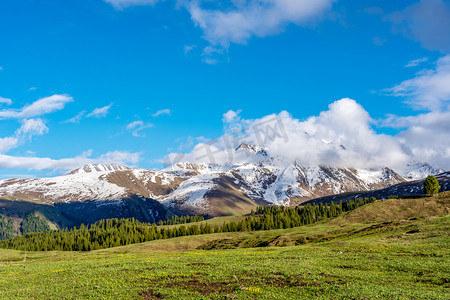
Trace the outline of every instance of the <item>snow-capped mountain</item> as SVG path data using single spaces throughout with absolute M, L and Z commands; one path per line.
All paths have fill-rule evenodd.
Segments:
M 434 168 L 427 163 L 423 162 L 409 162 L 406 167 L 401 173 L 401 174 L 405 179 L 410 180 L 416 180 L 424 178 L 428 176 L 429 175 L 435 175 L 444 172 L 444 170 Z
M 81 174 L 99 172 L 107 172 L 118 171 L 129 170 L 130 168 L 126 166 L 115 164 L 88 164 L 80 168 L 76 169 L 70 172 L 69 174 Z
M 180 177 L 170 172 L 163 172 L 141 169 L 131 169 L 125 166 L 111 165 L 88 165 L 72 171 L 66 175 L 48 178 L 18 179 L 9 179 L 0 181 L 0 198 L 34 201 L 47 204 L 59 203 L 78 202 L 89 200 L 120 200 L 135 195 L 142 196 L 148 198 L 158 199 L 174 191 L 185 178 Z
M 423 178 L 430 174 L 436 174 L 440 171 L 424 163 L 410 163 L 402 176 L 388 167 L 376 169 L 363 169 L 323 166 L 307 166 L 269 156 L 267 149 L 261 148 L 246 144 L 242 144 L 235 149 L 236 157 L 245 158 L 240 161 L 221 165 L 203 163 L 181 162 L 159 171 L 154 170 L 134 169 L 119 165 L 87 165 L 62 176 L 36 179 L 9 179 L 0 181 L 0 198 L 24 200 L 47 204 L 81 202 L 91 200 L 119 200 L 137 196 L 155 199 L 171 210 L 189 213 L 216 215 L 227 215 L 248 212 L 257 205 L 271 204 L 280 205 L 295 205 L 315 198 L 347 192 L 377 190 L 419 178 Z

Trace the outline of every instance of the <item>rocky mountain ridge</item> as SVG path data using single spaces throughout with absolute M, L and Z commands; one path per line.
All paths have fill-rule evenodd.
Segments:
M 270 157 L 265 149 L 245 144 L 235 148 L 236 153 L 245 154 L 246 160 L 222 165 L 201 163 L 181 162 L 162 170 L 134 169 L 119 165 L 87 165 L 71 172 L 66 175 L 49 178 L 21 179 L 0 180 L 0 198 L 14 200 L 22 200 L 51 205 L 62 203 L 84 202 L 89 200 L 106 201 L 126 199 L 135 196 L 156 200 L 172 211 L 184 213 L 207 214 L 214 216 L 244 213 L 258 205 L 274 204 L 279 205 L 296 205 L 316 198 L 348 192 L 378 190 L 431 174 L 435 174 L 441 171 L 426 164 L 416 163 L 410 164 L 403 176 L 388 167 L 373 169 L 363 169 L 323 166 L 306 166 L 295 162 L 288 162 L 276 157 Z

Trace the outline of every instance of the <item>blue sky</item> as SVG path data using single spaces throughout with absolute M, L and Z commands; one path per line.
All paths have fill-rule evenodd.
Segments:
M 269 115 L 287 111 L 290 119 L 302 121 L 332 110 L 329 105 L 343 98 L 353 98 L 370 116 L 370 127 L 376 135 L 389 135 L 411 160 L 428 161 L 443 168 L 450 168 L 450 144 L 441 141 L 449 137 L 450 69 L 450 1 L 432 0 L 412 1 L 286 0 L 248 1 L 68 0 L 2 0 L 0 4 L 0 178 L 19 176 L 51 176 L 88 162 L 115 162 L 147 168 L 160 168 L 162 159 L 171 152 L 188 151 L 203 138 L 216 138 L 224 135 L 224 114 L 230 110 L 238 112 L 239 120 L 257 120 Z M 432 139 L 426 132 L 437 132 Z M 424 149 L 423 137 L 428 139 Z

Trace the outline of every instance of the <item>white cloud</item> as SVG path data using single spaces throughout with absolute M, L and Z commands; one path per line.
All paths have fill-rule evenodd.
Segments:
M 163 115 L 171 115 L 171 110 L 169 109 L 163 109 L 161 110 L 160 110 L 153 114 L 153 117 L 157 117 Z
M 4 70 L 2 66 L 0 66 L 0 71 Z
M 22 120 L 22 124 L 20 128 L 16 130 L 14 135 L 9 137 L 0 138 L 0 153 L 5 153 L 12 149 L 17 147 L 21 144 L 28 140 L 30 140 L 32 136 L 39 135 L 43 135 L 47 133 L 49 129 L 48 128 L 41 119 L 37 118 L 38 119 L 26 119 Z
M 34 135 L 41 135 L 46 134 L 49 130 L 48 128 L 41 119 L 37 118 L 38 119 L 26 119 L 22 121 L 22 125 L 16 132 L 17 135 L 25 135 L 29 137 L 33 136 Z
M 0 153 L 5 153 L 11 149 L 16 147 L 18 143 L 18 139 L 15 137 L 6 137 L 4 138 L 0 138 Z
M 53 96 L 42 98 L 20 109 L 6 109 L 0 110 L 0 120 L 10 118 L 21 119 L 21 127 L 16 130 L 13 136 L 0 138 L 0 153 L 4 153 L 31 139 L 32 136 L 46 134 L 49 130 L 42 119 L 35 117 L 54 112 L 63 109 L 66 103 L 73 101 L 72 97 L 65 95 L 53 95 Z M 12 100 L 5 98 L 0 98 L 0 102 L 11 104 Z
M 95 108 L 93 111 L 86 115 L 87 111 L 84 110 L 79 112 L 77 115 L 73 116 L 73 117 L 61 122 L 62 123 L 68 123 L 79 124 L 80 122 L 84 117 L 89 118 L 89 117 L 100 118 L 106 117 L 109 112 L 110 107 L 111 109 L 112 104 L 109 105 L 104 107 L 99 108 Z
M 112 104 L 111 102 L 111 104 L 100 108 L 95 108 L 92 112 L 85 116 L 88 117 L 101 118 L 106 117 L 109 112 L 110 107 L 111 109 Z
M 86 113 L 86 111 L 82 111 L 80 112 L 76 115 L 73 117 L 62 122 L 63 123 L 71 123 L 78 124 Z
M 427 62 L 428 61 L 428 57 L 424 57 L 422 58 L 421 58 L 409 61 L 405 67 L 415 67 L 424 62 Z
M 28 92 L 33 91 L 37 89 L 36 87 L 31 87 L 26 91 Z
M 0 168 L 10 168 L 34 170 L 70 170 L 81 167 L 86 164 L 101 163 L 131 164 L 135 164 L 140 161 L 141 153 L 133 153 L 125 151 L 111 151 L 113 152 L 108 152 L 96 158 L 89 158 L 82 155 L 72 158 L 54 159 L 43 157 L 19 157 L 0 154 Z
M 132 6 L 137 5 L 153 5 L 159 1 L 161 0 L 104 0 L 105 2 L 110 3 L 113 7 L 117 9 L 121 9 Z
M 440 112 L 436 111 L 415 116 L 402 117 L 392 116 L 385 122 L 385 126 L 396 128 L 405 128 L 396 137 L 409 156 L 418 161 L 425 161 L 433 165 L 446 170 L 450 170 L 450 141 L 449 137 L 450 129 L 450 111 Z
M 185 45 L 184 48 L 184 54 L 187 55 L 188 53 L 196 48 L 196 45 Z
M 129 130 L 133 130 L 132 135 L 132 136 L 137 137 L 145 137 L 145 134 L 141 134 L 140 132 L 145 129 L 153 127 L 153 124 L 149 123 L 145 123 L 142 121 L 138 120 L 130 123 L 125 127 Z
M 385 90 L 395 96 L 407 97 L 409 103 L 415 107 L 421 109 L 436 110 L 449 109 L 450 99 L 450 55 L 446 55 L 437 61 L 435 69 L 425 69 L 417 73 L 416 77 L 402 82 L 392 88 Z
M 130 122 L 127 126 L 127 129 L 133 129 L 139 126 L 142 126 L 144 124 L 143 121 L 135 121 L 131 123 Z
M 226 5 L 218 5 L 219 9 L 205 8 L 202 1 L 189 1 L 185 4 L 191 15 L 191 20 L 204 31 L 204 38 L 214 45 L 220 45 L 226 49 L 232 43 L 244 44 L 253 36 L 263 37 L 279 33 L 290 23 L 301 25 L 322 16 L 326 10 L 330 9 L 334 0 L 317 0 L 313 1 L 305 0 L 250 0 L 246 1 L 232 1 L 232 7 L 225 7 Z M 212 3 L 206 2 L 210 8 Z
M 228 134 L 229 133 L 239 132 L 249 124 L 246 121 L 242 119 L 240 115 L 242 111 L 243 110 L 232 111 L 234 110 L 230 110 L 223 114 L 223 116 L 222 120 L 224 127 L 224 132 Z
M 277 34 L 281 32 L 290 24 L 295 24 L 300 26 L 308 25 L 322 18 L 327 11 L 331 9 L 332 4 L 338 0 L 242 0 L 221 1 L 200 0 L 176 0 L 177 8 L 183 6 L 187 9 L 191 16 L 191 20 L 203 31 L 203 38 L 216 48 L 220 48 L 227 49 L 231 43 L 246 44 L 248 40 L 255 36 L 260 37 L 264 37 Z M 162 0 L 103 0 L 117 9 L 123 9 L 130 6 L 139 5 L 152 5 Z M 207 53 L 209 47 L 205 47 L 203 53 L 204 56 L 203 61 L 208 64 L 217 64 L 219 59 L 211 57 L 212 53 Z M 186 45 L 184 48 L 185 55 L 194 49 L 196 45 Z
M 394 25 L 394 31 L 402 33 L 406 37 L 421 43 L 424 48 L 431 50 L 437 50 L 447 54 L 450 50 L 450 2 L 439 0 L 422 0 L 406 8 L 402 11 L 398 11 L 390 15 L 388 18 Z
M 277 115 L 273 114 L 256 120 L 245 120 L 240 118 L 236 112 L 232 111 L 227 112 L 224 116 L 225 127 L 240 128 L 240 133 L 227 134 L 209 143 L 200 143 L 195 146 L 193 151 L 184 155 L 182 161 L 192 161 L 224 163 L 243 160 L 232 150 L 243 142 L 267 148 L 270 154 L 289 161 L 296 161 L 304 165 L 325 165 L 355 167 L 372 167 L 389 166 L 394 168 L 403 167 L 410 158 L 395 137 L 376 133 L 371 126 L 374 122 L 361 105 L 350 99 L 346 98 L 328 105 L 330 109 L 303 121 L 294 118 L 287 112 L 282 112 Z M 165 161 L 172 161 L 175 157 L 179 158 L 183 156 L 172 152 Z M 208 148 L 214 156 L 208 155 Z
M 400 117 L 392 115 L 382 122 L 382 126 L 401 129 L 397 135 L 379 134 L 372 128 L 375 122 L 364 108 L 352 99 L 344 98 L 329 105 L 329 109 L 304 120 L 295 119 L 287 112 L 269 115 L 259 119 L 249 120 L 244 119 L 239 115 L 240 111 L 228 111 L 223 118 L 225 135 L 210 141 L 189 139 L 189 153 L 171 153 L 164 160 L 165 165 L 178 162 L 232 163 L 247 160 L 246 154 L 233 151 L 243 142 L 266 148 L 270 155 L 289 162 L 296 161 L 303 165 L 327 165 L 345 167 L 358 167 L 365 168 L 385 166 L 401 170 L 411 161 L 422 161 L 443 169 L 450 170 L 450 111 L 436 111 L 415 116 Z M 231 128 L 236 129 L 227 132 Z
M 239 115 L 242 111 L 243 110 L 232 111 L 234 110 L 230 110 L 223 114 L 223 119 L 221 120 L 225 123 L 229 123 L 234 122 L 238 119 L 240 118 Z
M 30 118 L 39 116 L 57 111 L 63 109 L 66 104 L 73 101 L 73 98 L 67 95 L 56 95 L 58 94 L 48 97 L 42 98 L 36 101 L 29 105 L 25 106 L 21 109 L 8 109 L 0 110 L 0 119 L 13 118 Z
M 12 104 L 12 100 L 8 98 L 0 97 L 0 104 L 2 104 L 11 105 Z

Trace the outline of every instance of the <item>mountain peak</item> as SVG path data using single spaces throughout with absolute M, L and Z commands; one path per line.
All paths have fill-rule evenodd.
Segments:
M 413 161 L 408 163 L 406 167 L 403 171 L 401 175 L 405 178 L 409 180 L 415 180 L 422 179 L 429 175 L 435 175 L 444 172 L 443 170 L 434 168 L 429 164 L 425 162 L 424 162 Z
M 235 150 L 236 151 L 241 150 L 245 150 L 256 154 L 260 154 L 265 156 L 269 155 L 267 153 L 267 149 L 253 145 L 245 143 L 241 143 Z
M 117 171 L 130 170 L 130 168 L 126 166 L 117 164 L 88 164 L 80 168 L 73 170 L 69 173 L 70 175 L 79 174 L 91 173 L 98 172 L 110 172 Z

